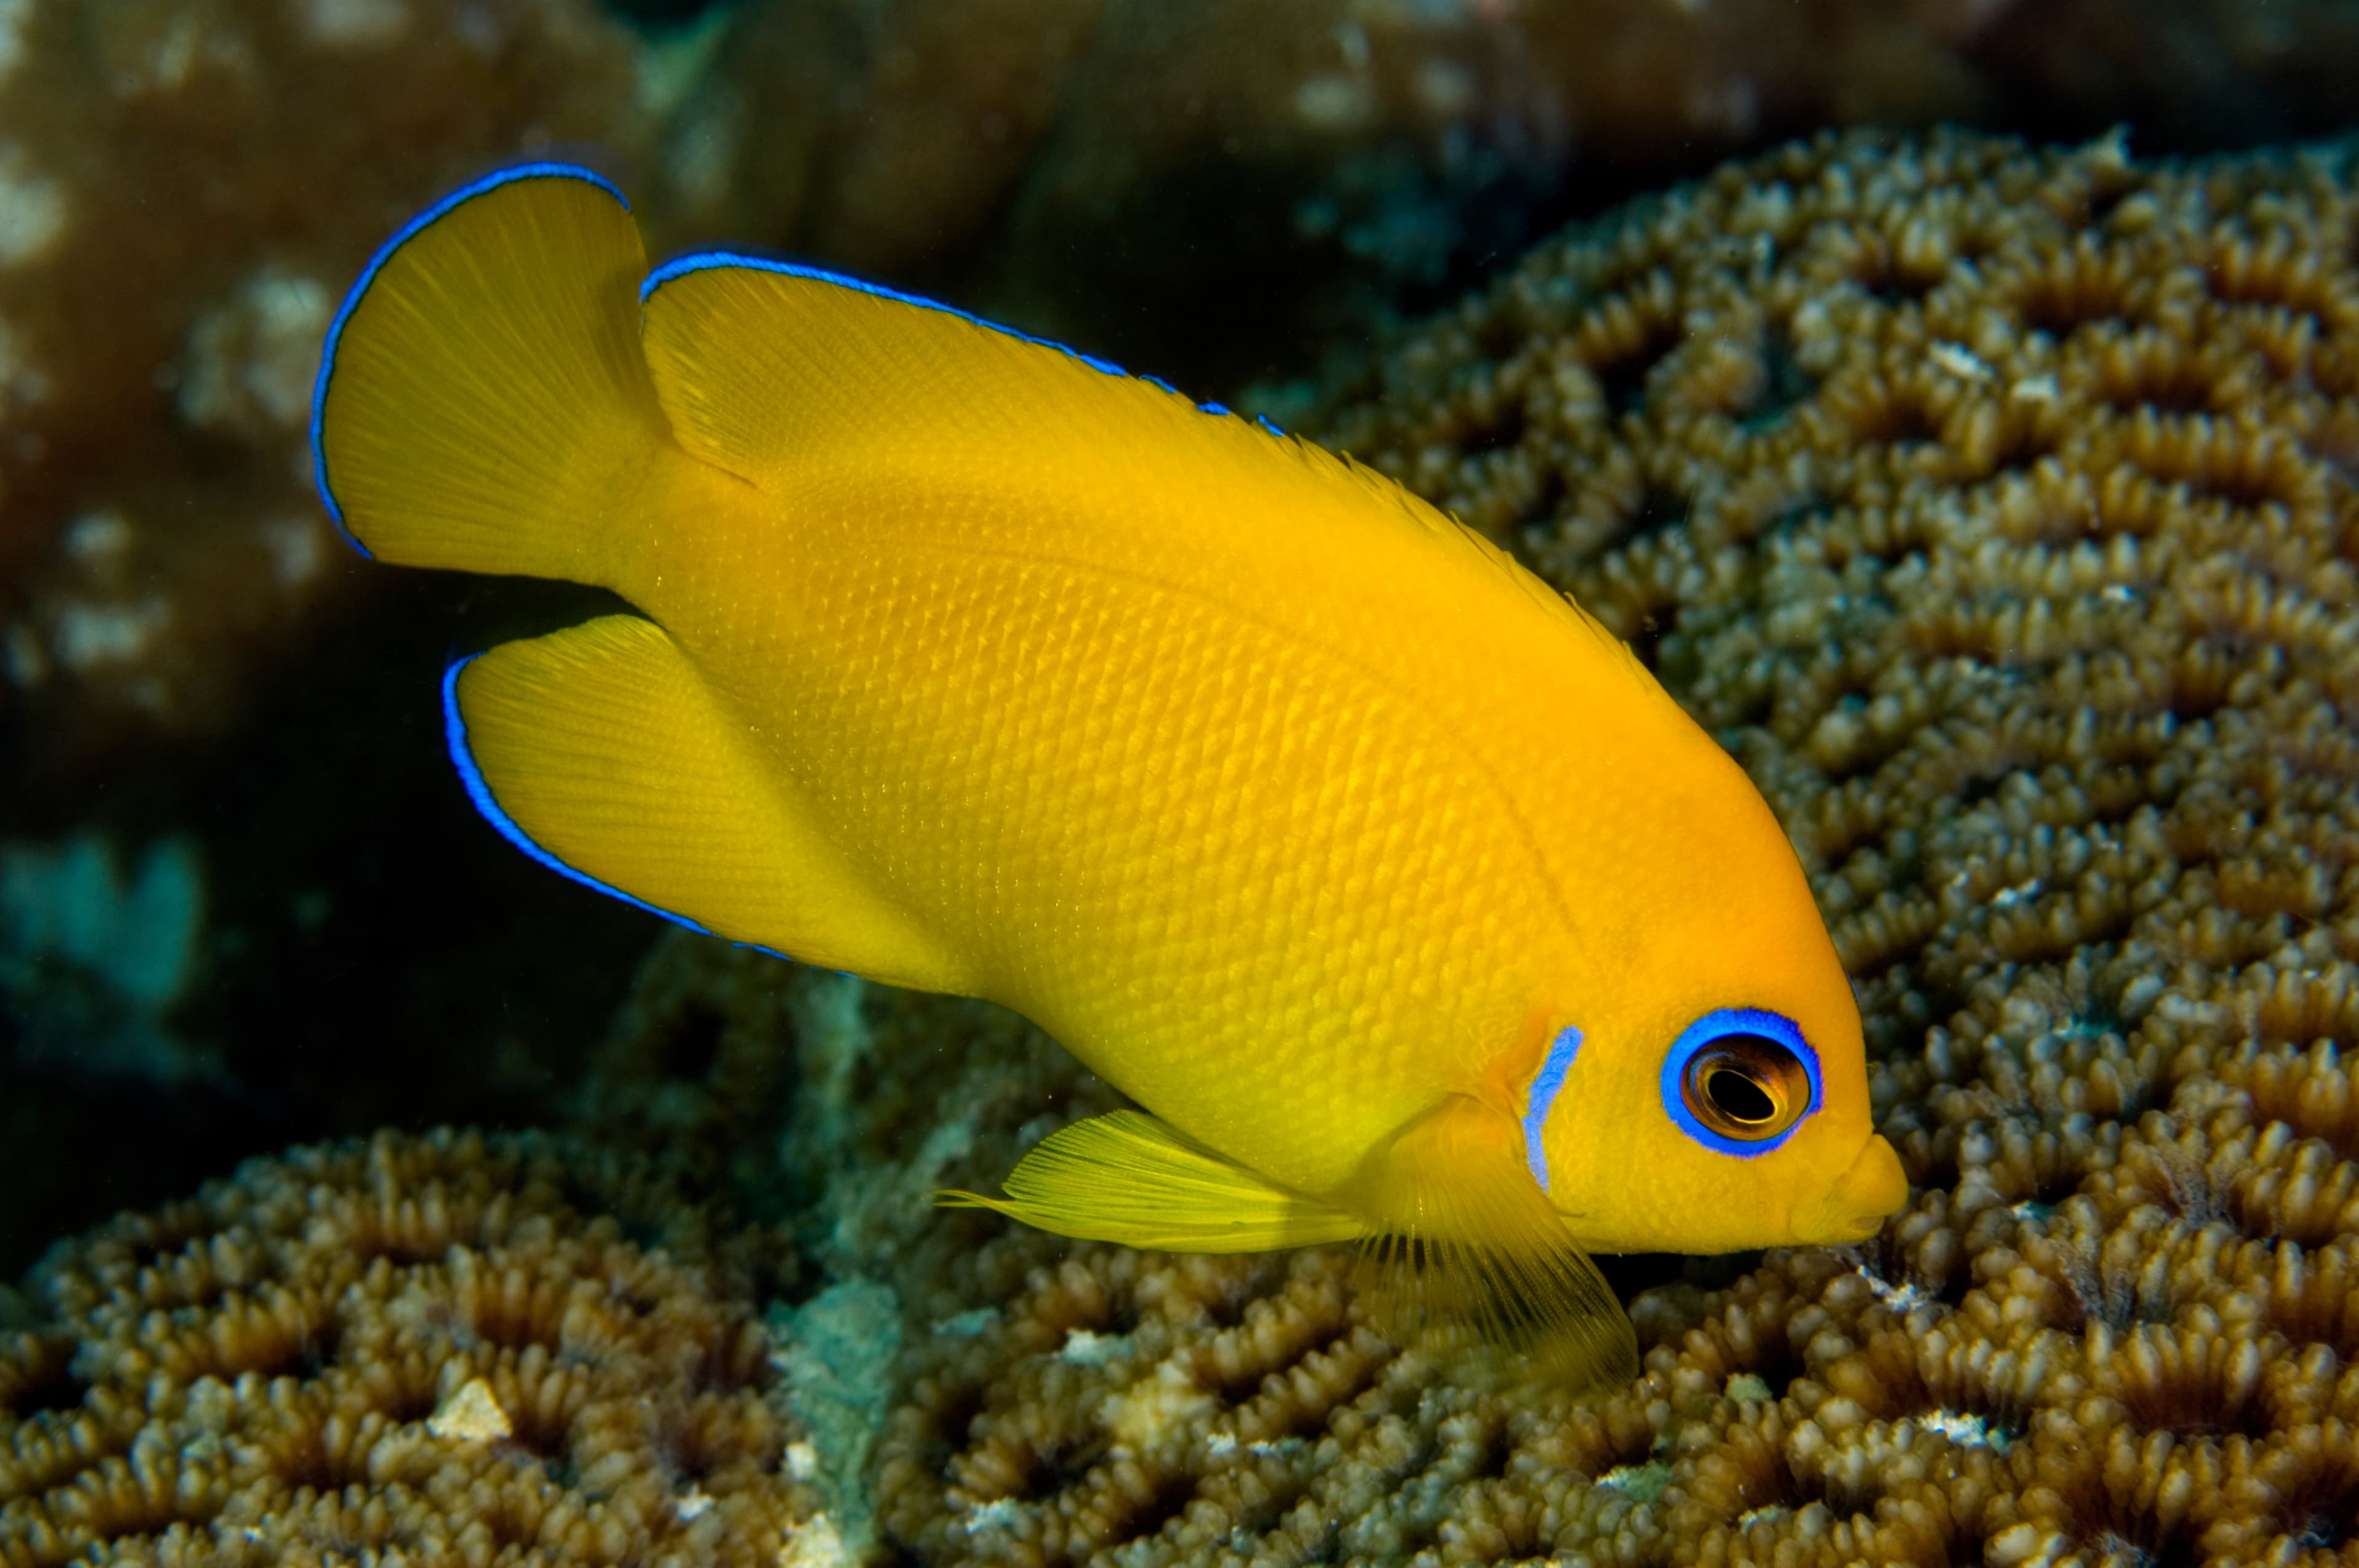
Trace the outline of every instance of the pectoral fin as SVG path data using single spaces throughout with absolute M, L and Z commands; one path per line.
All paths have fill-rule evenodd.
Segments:
M 1373 1158 L 1345 1196 L 1368 1217 L 1369 1238 L 1364 1247 L 1364 1283 L 1403 1331 L 1511 1349 L 1551 1376 L 1578 1383 L 1611 1384 L 1633 1378 L 1638 1364 L 1633 1326 L 1596 1265 L 1577 1245 L 1527 1168 L 1518 1126 L 1511 1115 L 1468 1098 L 1454 1097 L 1412 1123 Z
M 996 1199 L 962 1191 L 941 1191 L 936 1200 L 946 1207 L 986 1207 L 1051 1233 L 1176 1251 L 1250 1253 L 1363 1237 L 1368 1228 L 1355 1216 L 1276 1185 L 1142 1112 L 1120 1111 L 1075 1123 L 1049 1136 L 1022 1159 L 1004 1182 L 1006 1195 Z

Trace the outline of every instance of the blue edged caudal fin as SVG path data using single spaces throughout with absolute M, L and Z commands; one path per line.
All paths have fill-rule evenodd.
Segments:
M 477 806 L 519 848 L 571 879 L 700 929 L 823 966 L 919 989 L 971 992 L 972 979 L 904 914 L 873 894 L 793 798 L 667 633 L 637 616 L 613 615 L 533 640 L 506 643 L 452 668 L 445 679 L 446 727 L 453 759 Z
M 564 164 L 534 164 L 504 170 L 455 192 L 403 228 L 370 263 L 333 320 L 315 389 L 312 430 L 316 479 L 331 514 L 366 554 L 403 564 L 603 580 L 598 520 L 670 438 L 639 350 L 636 284 L 645 258 L 636 224 L 619 192 L 592 172 Z

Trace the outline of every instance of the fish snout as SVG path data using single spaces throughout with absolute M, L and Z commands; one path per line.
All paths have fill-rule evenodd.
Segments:
M 1895 1151 L 1881 1135 L 1871 1135 L 1857 1157 L 1823 1196 L 1797 1209 L 1794 1227 L 1798 1239 L 1805 1243 L 1832 1245 L 1860 1241 L 1875 1233 L 1885 1219 L 1907 1204 L 1908 1184 Z

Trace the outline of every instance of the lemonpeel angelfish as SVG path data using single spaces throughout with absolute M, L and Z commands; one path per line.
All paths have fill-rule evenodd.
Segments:
M 1250 1250 L 1358 1238 L 1423 1282 L 1457 1278 L 1486 1326 L 1551 1334 L 1603 1376 L 1635 1364 L 1628 1325 L 1583 1249 L 1712 1250 L 1862 1238 L 1907 1195 L 1896 1155 L 1871 1128 L 1860 1018 L 1792 849 L 1750 781 L 1608 632 L 1505 555 L 1383 476 L 1105 363 L 886 289 L 780 262 L 699 254 L 647 274 L 640 236 L 619 192 L 582 168 L 533 164 L 470 185 L 414 221 L 374 259 L 333 323 L 314 403 L 321 492 L 353 541 L 380 560 L 601 583 L 638 610 L 489 650 L 444 681 L 451 751 L 479 807 L 519 847 L 575 879 L 720 935 L 894 984 L 993 999 L 1027 1014 L 1146 1109 L 1088 1119 L 1042 1141 L 994 1198 L 950 1194 L 1060 1233 L 1185 1250 Z

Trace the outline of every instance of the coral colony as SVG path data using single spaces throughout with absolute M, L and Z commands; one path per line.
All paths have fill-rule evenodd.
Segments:
M 768 1567 L 813 1528 L 821 1502 L 790 1461 L 803 1433 L 777 1392 L 768 1338 L 746 1300 L 762 1250 L 756 1238 L 708 1246 L 700 1217 L 633 1166 L 545 1137 L 385 1136 L 259 1162 L 154 1217 L 127 1217 L 52 1253 L 30 1281 L 42 1325 L 0 1351 L 0 1405 L 21 1418 L 0 1457 L 0 1563 L 28 1568 L 90 1557 L 113 1563 L 244 1564 L 474 1560 L 527 1542 L 547 1562 L 603 1563 L 675 1560 Z

